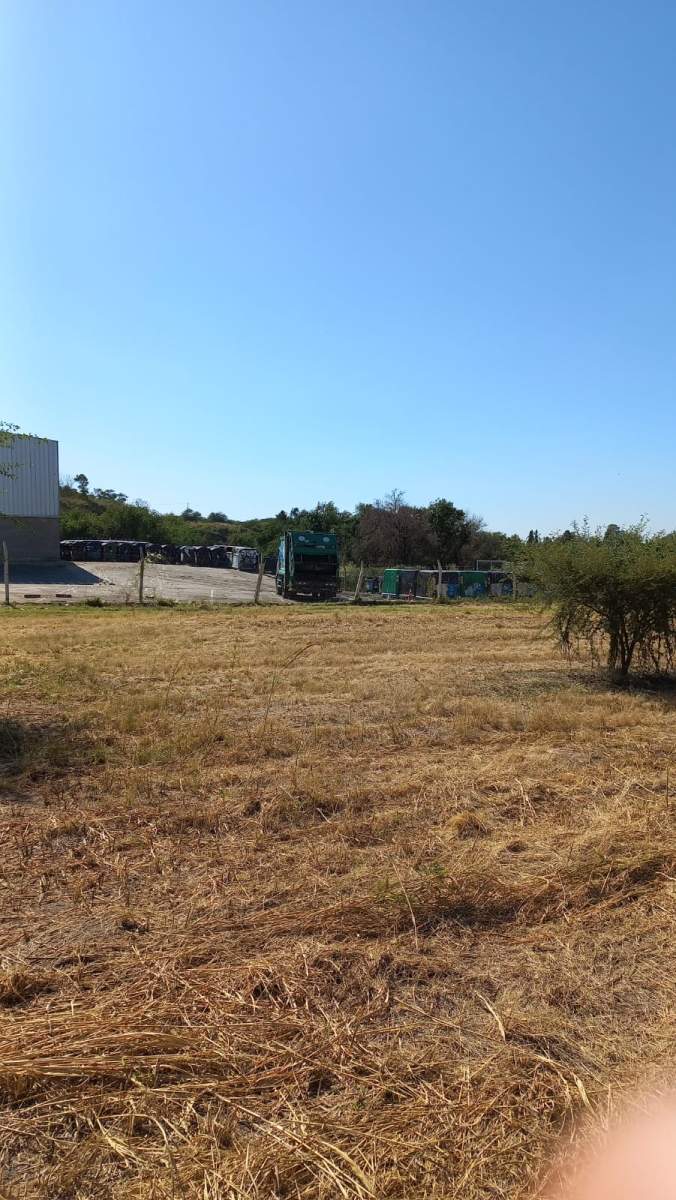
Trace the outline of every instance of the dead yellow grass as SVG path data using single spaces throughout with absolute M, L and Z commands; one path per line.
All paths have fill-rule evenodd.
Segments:
M 540 617 L 526 608 L 467 606 L 439 608 L 7 612 L 2 617 L 5 718 L 0 735 L 2 854 L 0 861 L 0 1196 L 127 1200 L 159 1198 L 510 1197 L 528 1195 L 579 1125 L 601 1119 L 634 1087 L 661 1086 L 674 1065 L 673 883 L 676 825 L 667 776 L 674 749 L 675 712 L 670 696 L 615 691 L 562 665 L 544 636 Z

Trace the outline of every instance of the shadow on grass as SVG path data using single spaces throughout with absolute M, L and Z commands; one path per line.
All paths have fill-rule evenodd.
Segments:
M 30 792 L 25 789 L 25 784 L 74 768 L 78 769 L 102 760 L 101 748 L 88 737 L 81 727 L 70 722 L 27 722 L 11 719 L 0 719 L 0 801 L 31 800 Z M 24 786 L 19 789 L 20 781 Z
M 676 677 L 672 675 L 631 674 L 626 677 L 612 676 L 603 668 L 583 670 L 570 670 L 567 675 L 570 681 L 581 685 L 590 690 L 598 692 L 641 695 L 657 699 L 669 708 L 676 706 Z
M 518 700 L 546 696 L 568 689 L 580 680 L 574 678 L 569 669 L 564 667 L 560 669 L 532 669 L 524 668 L 490 671 L 473 679 L 469 677 L 464 686 L 464 695 L 468 697 L 481 696 Z
M 631 674 L 627 679 L 613 677 L 602 667 L 563 666 L 559 669 L 527 669 L 498 670 L 493 674 L 489 673 L 468 682 L 465 693 L 467 697 L 484 696 L 517 700 L 543 698 L 577 687 L 596 693 L 638 695 L 654 698 L 668 708 L 676 707 L 676 680 L 675 676 Z
M 610 685 L 614 690 L 631 692 L 649 696 L 659 700 L 667 708 L 676 708 L 676 677 L 660 675 L 661 676 L 633 676 L 625 680 L 616 681 Z

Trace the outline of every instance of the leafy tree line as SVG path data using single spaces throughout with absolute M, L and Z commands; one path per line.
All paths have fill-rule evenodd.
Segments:
M 222 510 L 205 515 L 187 505 L 181 513 L 158 514 L 142 499 L 131 500 L 124 494 L 110 488 L 91 487 L 88 478 L 81 473 L 61 486 L 61 524 L 63 537 L 125 538 L 182 544 L 206 544 L 223 542 L 254 545 L 265 554 L 273 554 L 285 529 L 309 529 L 337 534 L 343 559 L 357 562 L 362 560 L 373 566 L 400 565 L 471 565 L 477 558 L 513 560 L 525 545 L 518 536 L 486 530 L 483 521 L 442 497 L 423 507 L 406 504 L 404 493 L 396 488 L 384 498 L 357 505 L 354 511 L 339 509 L 333 501 L 320 501 L 311 509 L 294 508 L 279 511 L 274 517 L 240 521 L 230 520 Z

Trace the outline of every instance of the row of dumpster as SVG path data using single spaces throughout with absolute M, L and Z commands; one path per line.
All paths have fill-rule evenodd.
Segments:
M 441 574 L 442 592 L 447 598 L 513 597 L 515 577 L 503 571 L 443 570 Z M 432 598 L 438 595 L 439 572 L 435 570 L 390 568 L 384 571 L 381 588 L 382 595 L 391 598 Z M 517 595 L 528 594 L 528 585 L 516 582 Z
M 255 548 L 224 545 L 198 546 L 163 544 L 132 540 L 66 539 L 61 542 L 61 558 L 68 561 L 87 562 L 137 562 L 144 558 L 157 562 L 177 565 L 181 564 L 205 567 L 216 567 L 255 572 L 259 569 L 259 552 Z

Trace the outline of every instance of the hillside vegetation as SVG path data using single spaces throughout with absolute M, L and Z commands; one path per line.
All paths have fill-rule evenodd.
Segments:
M 575 1130 L 606 1117 L 632 1089 L 660 1084 L 673 1070 L 676 814 L 668 778 L 676 728 L 673 694 L 618 691 L 596 677 L 563 669 L 537 613 L 519 604 L 451 607 L 8 611 L 1 613 L 8 712 L 2 727 L 0 990 L 0 1191 L 3 1195 L 81 1200 L 434 1198 L 480 1200 L 530 1195 Z
M 151 509 L 143 502 L 130 503 L 119 494 L 83 494 L 73 487 L 63 485 L 60 490 L 62 538 L 81 538 L 85 537 L 142 540 L 164 543 L 205 545 L 218 543 L 251 544 L 244 539 L 245 530 L 251 538 L 256 534 L 235 522 L 209 521 L 184 518 L 176 514 L 161 514 Z
M 180 544 L 204 544 L 224 543 L 255 546 L 265 554 L 275 553 L 285 529 L 309 529 L 337 534 L 343 561 L 364 561 L 377 565 L 412 563 L 436 565 L 437 560 L 472 564 L 477 557 L 513 558 L 524 548 L 520 538 L 485 530 L 483 521 L 441 498 L 422 508 L 404 504 L 402 493 L 395 491 L 383 500 L 357 506 L 354 512 L 341 510 L 331 501 L 317 503 L 313 509 L 291 508 L 272 517 L 242 521 L 230 519 L 224 513 L 212 513 L 205 519 L 202 514 L 188 507 L 182 514 L 160 514 L 141 500 L 129 502 L 127 497 L 110 489 L 91 489 L 85 476 L 79 476 L 80 486 L 61 486 L 61 525 L 63 538 L 125 538 Z

